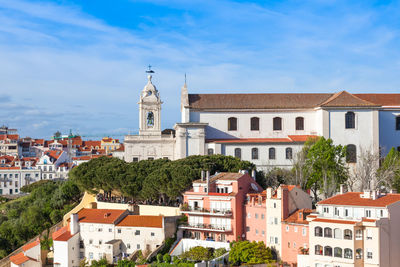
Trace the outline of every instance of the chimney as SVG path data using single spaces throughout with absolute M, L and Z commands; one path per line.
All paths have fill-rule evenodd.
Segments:
M 344 184 L 340 184 L 340 192 L 338 193 L 343 194 L 345 193 L 345 185 Z
M 210 191 L 210 172 L 208 169 L 206 173 L 207 187 L 207 195 Z
M 266 190 L 267 199 L 271 199 L 272 197 L 272 188 L 270 187 L 269 186 Z
M 79 231 L 78 214 L 76 213 L 72 213 L 70 217 L 70 229 L 71 235 L 73 235 L 79 232 Z
M 371 198 L 372 200 L 376 200 L 378 197 L 377 191 L 376 190 L 372 190 L 371 193 Z
M 369 190 L 364 190 L 363 196 L 362 194 L 361 197 L 363 198 L 371 198 L 371 191 Z
M 201 181 L 205 181 L 205 171 L 203 170 L 201 170 Z
M 256 181 L 256 172 L 253 168 L 251 175 L 254 181 Z

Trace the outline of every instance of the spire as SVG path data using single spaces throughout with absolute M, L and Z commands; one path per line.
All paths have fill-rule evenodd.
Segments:
M 189 105 L 188 92 L 187 85 L 187 81 L 186 72 L 184 76 L 185 77 L 184 80 L 184 85 L 182 86 L 181 93 L 181 108 L 183 108 Z

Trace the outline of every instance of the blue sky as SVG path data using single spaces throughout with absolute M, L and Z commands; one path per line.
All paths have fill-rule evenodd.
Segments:
M 179 94 L 187 72 L 189 93 L 271 92 L 336 92 L 342 90 L 353 92 L 400 92 L 400 1 L 337 1 L 331 0 L 297 1 L 184 1 L 176 0 L 144 1 L 124 0 L 62 0 L 46 1 L 0 0 L 0 123 L 18 128 L 22 136 L 49 137 L 57 130 L 68 133 L 69 129 L 82 135 L 121 135 L 138 130 L 138 96 L 146 82 L 145 68 L 150 63 L 156 72 L 153 79 L 164 102 L 162 118 L 164 128 L 171 127 L 179 120 Z

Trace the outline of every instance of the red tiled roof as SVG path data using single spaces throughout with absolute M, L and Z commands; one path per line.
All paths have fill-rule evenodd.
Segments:
M 362 192 L 349 192 L 341 195 L 337 195 L 327 199 L 318 202 L 318 204 L 329 205 L 337 205 L 356 206 L 379 207 L 385 207 L 400 200 L 400 194 L 388 194 L 380 197 L 374 200 L 370 198 L 361 198 Z
M 30 260 L 35 261 L 36 261 L 36 260 L 27 256 L 25 256 L 23 252 L 21 252 L 15 255 L 10 257 L 10 261 L 16 265 L 20 265 Z
M 91 223 L 110 224 L 114 224 L 117 219 L 125 212 L 125 210 L 105 209 L 84 209 L 86 208 L 82 209 L 78 212 L 79 223 Z
M 301 209 L 294 212 L 288 217 L 284 220 L 283 221 L 287 223 L 294 223 L 303 224 L 307 224 L 310 223 L 306 220 L 306 216 L 310 214 L 310 213 L 314 211 L 310 209 Z M 302 215 L 300 219 L 299 217 L 299 214 L 301 211 Z
M 218 174 L 213 176 L 210 178 L 210 182 L 213 182 L 217 180 L 237 180 L 246 174 L 238 173 L 226 172 L 222 172 Z M 200 179 L 193 181 L 195 183 L 205 183 L 208 181 L 203 181 Z
M 68 241 L 73 235 L 72 236 L 70 230 L 70 226 L 69 224 L 59 229 L 55 232 L 52 235 L 53 240 L 56 241 Z
M 345 91 L 341 91 L 341 92 L 336 93 L 320 105 L 320 106 L 325 107 L 379 107 L 380 105 L 364 100 L 356 96 Z
M 322 218 L 318 218 L 311 221 L 313 222 L 317 222 L 330 223 L 347 224 L 356 224 L 357 222 L 358 221 L 342 220 L 328 219 Z
M 89 141 L 85 141 L 84 140 L 83 145 L 87 147 L 91 147 L 95 148 L 96 146 L 100 148 L 101 146 L 101 141 L 96 141 L 98 140 L 92 141 L 94 140 L 87 140 Z
M 381 105 L 382 106 L 400 106 L 400 94 L 353 94 L 356 96 L 364 100 Z
M 0 170 L 15 170 L 20 169 L 20 167 L 0 167 Z
M 45 155 L 49 155 L 48 156 L 53 158 L 56 159 L 57 159 L 62 155 L 63 151 L 55 150 L 49 150 L 45 152 Z
M 37 144 L 44 145 L 44 141 L 45 143 L 44 139 L 34 139 L 33 143 L 35 144 L 36 143 Z
M 155 216 L 135 215 L 128 215 L 120 222 L 115 226 L 119 226 L 124 227 L 122 226 L 131 227 L 145 227 L 158 228 L 162 228 L 163 226 L 163 216 Z
M 40 245 L 40 240 L 38 237 L 36 240 L 26 245 L 24 245 L 22 249 L 24 250 L 22 251 L 26 251 L 30 249 L 39 245 Z
M 362 221 L 365 222 L 376 222 L 376 219 L 369 219 L 364 217 L 363 219 L 362 217 Z

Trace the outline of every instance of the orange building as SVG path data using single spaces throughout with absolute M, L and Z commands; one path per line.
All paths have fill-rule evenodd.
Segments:
M 247 193 L 247 200 L 244 208 L 244 212 L 245 220 L 244 218 L 245 226 L 245 239 L 251 241 L 262 241 L 266 244 L 266 191 L 259 193 Z

